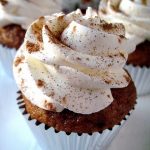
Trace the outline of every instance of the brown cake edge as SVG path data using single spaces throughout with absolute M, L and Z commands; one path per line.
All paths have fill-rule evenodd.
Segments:
M 65 110 L 59 113 L 57 112 L 51 112 L 40 108 L 31 103 L 30 101 L 23 96 L 23 99 L 25 103 L 25 107 L 28 114 L 29 113 L 31 119 L 35 119 L 39 122 L 43 123 L 47 126 L 49 127 L 53 127 L 58 131 L 72 132 L 81 133 L 85 133 L 102 132 L 106 129 L 111 129 L 116 125 L 120 124 L 120 123 L 125 117 L 125 116 L 129 114 L 130 110 L 132 110 L 134 107 L 136 103 L 136 90 L 133 82 L 131 81 L 129 85 L 127 87 L 119 89 L 112 89 L 112 93 L 114 98 L 114 100 L 111 105 L 110 105 L 106 108 L 105 109 L 93 114 L 87 115 L 78 114 L 65 109 Z
M 150 41 L 146 41 L 148 40 L 144 41 L 144 42 L 139 44 L 138 46 L 137 44 L 135 51 L 130 54 L 129 55 L 127 62 L 127 65 L 131 65 L 130 64 L 134 66 L 143 67 L 145 67 L 150 68 Z

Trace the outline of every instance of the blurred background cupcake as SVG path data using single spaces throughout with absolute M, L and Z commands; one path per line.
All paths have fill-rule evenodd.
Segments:
M 133 109 L 136 102 L 136 89 L 132 80 L 127 71 L 123 68 L 127 60 L 127 49 L 131 50 L 135 48 L 135 44 L 124 37 L 125 33 L 124 25 L 120 24 L 109 24 L 99 18 L 95 11 L 90 8 L 86 11 L 86 15 L 83 15 L 80 10 L 67 14 L 67 15 L 60 13 L 53 15 L 53 17 L 47 16 L 40 18 L 32 23 L 29 27 L 26 33 L 24 42 L 18 51 L 14 61 L 13 69 L 16 82 L 20 90 L 21 90 L 18 104 L 21 104 L 20 108 L 25 108 L 23 114 L 26 114 L 26 120 L 29 125 L 42 149 L 43 150 L 53 149 L 55 147 L 56 150 L 68 150 L 72 149 L 77 150 L 83 150 L 92 149 L 105 150 L 109 145 L 122 126 L 130 112 Z
M 77 9 L 78 8 L 80 8 L 83 13 L 85 13 L 88 6 L 90 6 L 94 9 L 97 9 L 98 8 L 99 0 L 63 0 L 62 7 L 63 5 L 64 11 L 65 12 L 70 12 Z
M 7 74 L 12 77 L 12 62 L 17 49 L 20 47 L 23 41 L 25 33 L 27 28 L 33 20 L 34 20 L 41 16 L 45 15 L 49 15 L 49 14 L 58 12 L 62 10 L 61 1 L 62 0 L 54 0 L 56 1 L 50 0 L 32 0 L 28 1 L 24 0 L 0 0 L 0 62 L 2 66 L 2 68 L 6 73 Z
M 113 23 L 123 23 L 125 27 L 126 31 L 126 37 L 130 39 L 132 43 L 133 42 L 136 43 L 136 49 L 133 51 L 129 51 L 129 55 L 126 68 L 130 73 L 134 81 L 137 88 L 138 95 L 144 95 L 150 93 L 150 41 L 150 1 L 148 0 L 133 0 L 135 1 L 129 0 L 102 0 L 100 3 L 99 9 L 99 13 L 102 18 L 108 22 Z

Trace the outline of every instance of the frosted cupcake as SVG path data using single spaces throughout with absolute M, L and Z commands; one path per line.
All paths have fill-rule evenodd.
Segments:
M 89 8 L 89 6 L 95 9 L 97 9 L 99 2 L 99 0 L 63 0 L 62 7 L 63 5 L 64 11 L 65 12 L 70 12 L 76 10 L 78 8 L 80 8 L 83 13 L 84 11 L 84 14 L 88 6 Z
M 59 1 L 43 0 L 44 1 L 36 0 L 32 0 L 28 1 L 22 0 L 1 0 L 0 3 L 0 63 L 2 63 L 2 67 L 5 71 L 5 72 L 11 76 L 12 76 L 12 62 L 17 49 L 19 48 L 23 41 L 26 29 L 31 22 L 36 19 L 42 15 L 45 15 L 53 13 L 59 11 L 61 11 L 61 5 Z
M 127 59 L 127 50 L 131 50 L 135 48 L 135 44 L 124 38 L 125 30 L 123 24 L 109 24 L 101 20 L 94 11 L 89 8 L 87 11 L 85 16 L 78 10 L 67 15 L 60 13 L 49 16 L 41 17 L 30 25 L 26 33 L 25 39 L 23 44 L 20 48 L 14 60 L 13 71 L 18 86 L 21 91 L 21 95 L 19 97 L 19 104 L 24 104 L 19 107 L 25 109 L 23 114 L 28 114 L 24 117 L 28 118 L 27 122 L 31 128 L 40 145 L 43 150 L 52 149 L 62 149 L 69 150 L 72 146 L 75 149 L 88 149 L 90 144 L 90 149 L 106 149 L 115 135 L 116 135 L 132 109 L 133 109 L 136 102 L 136 90 L 133 82 L 129 74 L 123 68 Z
M 130 73 L 134 81 L 137 88 L 137 91 L 139 95 L 149 94 L 150 92 L 150 83 L 149 85 L 150 79 L 150 28 L 150 1 L 136 0 L 133 1 L 129 0 L 102 0 L 100 4 L 99 11 L 100 16 L 105 20 L 112 23 L 121 23 L 125 26 L 126 32 L 126 37 L 130 39 L 132 43 L 133 42 L 136 43 L 136 47 L 135 51 L 129 51 L 129 57 L 127 63 L 128 64 L 126 68 Z

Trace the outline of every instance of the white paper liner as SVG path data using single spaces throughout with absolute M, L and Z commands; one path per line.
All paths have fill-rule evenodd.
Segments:
M 53 150 L 51 149 L 60 150 L 106 150 L 110 144 L 111 142 L 118 133 L 125 121 L 122 121 L 120 127 L 119 125 L 115 125 L 111 132 L 109 129 L 103 131 L 103 133 L 96 132 L 91 135 L 87 134 L 83 134 L 80 136 L 76 133 L 72 133 L 69 135 L 62 131 L 58 133 L 55 133 L 55 131 L 52 127 L 47 130 L 45 130 L 44 124 L 40 124 L 39 126 L 35 126 L 36 120 L 28 120 L 29 115 L 24 115 L 24 116 L 26 119 L 27 123 L 36 139 L 42 150 Z
M 13 78 L 13 71 L 12 70 L 13 60 L 17 51 L 15 51 L 17 50 L 13 48 L 13 49 L 5 47 L 1 45 L 0 46 L 0 61 L 2 68 L 7 75 L 12 78 Z
M 141 96 L 150 94 L 150 68 L 144 67 L 135 66 L 131 65 L 126 65 L 125 67 L 128 71 L 132 78 L 135 84 L 137 91 L 138 96 Z
M 23 95 L 19 94 L 20 96 L 17 98 L 19 107 L 27 123 L 36 139 L 42 150 L 54 150 L 52 149 L 59 150 L 107 150 L 112 141 L 118 133 L 125 123 L 127 119 L 132 112 L 133 110 L 130 111 L 121 122 L 119 125 L 115 125 L 112 129 L 107 129 L 102 132 L 103 133 L 96 132 L 91 134 L 91 135 L 83 133 L 80 137 L 80 135 L 76 133 L 72 133 L 68 135 L 65 132 L 61 131 L 57 133 L 57 132 L 53 127 L 47 128 L 45 124 L 39 122 L 34 119 L 31 119 L 29 114 L 26 112 L 25 107 L 24 101 L 22 100 L 22 96 Z M 17 92 L 20 93 L 20 91 Z

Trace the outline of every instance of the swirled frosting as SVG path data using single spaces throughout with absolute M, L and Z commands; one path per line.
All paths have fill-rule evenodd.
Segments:
M 125 25 L 126 33 L 126 37 L 131 39 L 132 40 L 137 44 L 141 43 L 142 42 L 147 39 L 150 40 L 150 0 L 102 0 L 100 4 L 99 11 L 100 16 L 105 20 L 112 23 L 123 23 L 124 27 Z
M 67 15 L 60 13 L 49 16 L 42 17 L 31 24 L 26 33 L 24 43 L 18 51 L 14 61 L 14 75 L 18 85 L 24 95 L 34 104 L 42 108 L 47 110 L 60 112 L 65 108 L 77 113 L 85 114 L 89 114 L 100 111 L 112 103 L 113 99 L 111 88 L 122 88 L 127 86 L 131 79 L 123 68 L 127 59 L 127 49 L 134 49 L 135 45 L 131 43 L 124 37 L 125 30 L 122 24 L 109 24 L 101 20 L 96 13 L 89 7 L 85 15 L 83 15 L 80 10 L 78 10 Z
M 1 27 L 9 24 L 12 23 L 21 25 L 24 29 L 27 29 L 28 25 L 29 25 L 36 19 L 41 16 L 54 13 L 61 11 L 61 0 L 24 0 L 3 0 L 1 1 L 0 2 L 0 25 Z

